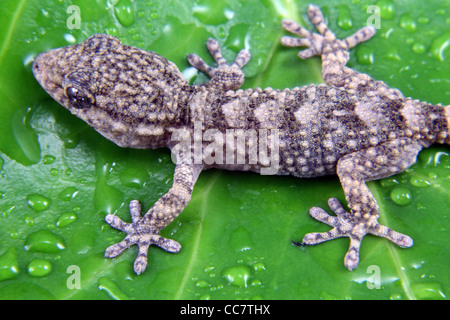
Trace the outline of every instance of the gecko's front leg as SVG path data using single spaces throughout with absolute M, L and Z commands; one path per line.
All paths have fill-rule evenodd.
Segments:
M 207 42 L 207 46 L 208 50 L 216 62 L 218 67 L 211 67 L 199 56 L 195 54 L 191 54 L 187 56 L 187 60 L 192 66 L 206 74 L 211 78 L 205 85 L 224 91 L 231 90 L 236 90 L 240 88 L 244 82 L 245 75 L 241 69 L 247 64 L 250 59 L 251 55 L 249 51 L 245 49 L 241 50 L 236 57 L 234 62 L 232 64 L 228 64 L 224 58 L 223 58 L 219 44 L 215 39 L 210 38 Z
M 164 238 L 159 235 L 160 231 L 174 220 L 190 201 L 194 185 L 202 168 L 198 165 L 186 164 L 178 164 L 175 169 L 173 185 L 169 191 L 156 202 L 144 216 L 141 216 L 141 208 L 139 202 L 136 200 L 131 201 L 129 206 L 132 219 L 132 223 L 126 223 L 114 214 L 108 214 L 105 218 L 106 222 L 117 229 L 128 233 L 124 240 L 107 248 L 105 252 L 105 257 L 110 258 L 116 257 L 129 247 L 136 244 L 139 248 L 139 252 L 134 264 L 134 271 L 139 275 L 146 269 L 147 263 L 147 254 L 150 245 L 156 245 L 169 252 L 176 253 L 181 250 L 181 245 L 177 242 L 173 240 Z

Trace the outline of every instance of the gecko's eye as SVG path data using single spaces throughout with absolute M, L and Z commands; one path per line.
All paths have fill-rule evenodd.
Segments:
M 92 98 L 87 95 L 80 90 L 75 87 L 68 87 L 66 90 L 66 94 L 70 101 L 72 106 L 78 109 L 82 109 L 93 105 L 94 102 Z

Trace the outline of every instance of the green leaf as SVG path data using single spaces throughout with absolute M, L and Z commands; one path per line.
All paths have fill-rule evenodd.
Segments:
M 127 207 L 130 200 L 139 199 L 146 210 L 170 188 L 174 168 L 168 150 L 141 150 L 121 149 L 102 137 L 51 99 L 40 87 L 31 74 L 31 61 L 40 52 L 81 41 L 95 33 L 108 33 L 120 38 L 124 43 L 160 53 L 174 62 L 195 83 L 206 81 L 206 76 L 192 72 L 185 59 L 187 53 L 199 53 L 207 62 L 213 63 L 204 45 L 207 37 L 214 37 L 222 44 L 226 59 L 232 59 L 243 46 L 252 50 L 252 61 L 244 68 L 247 78 L 244 87 L 289 88 L 322 81 L 320 59 L 299 60 L 295 49 L 281 47 L 279 40 L 284 33 L 280 24 L 281 18 L 291 18 L 314 30 L 306 15 L 307 2 L 282 0 L 212 1 L 177 0 L 167 1 L 97 0 L 25 1 L 4 0 L 0 5 L 0 111 L 0 299 L 47 299 L 411 299 L 446 299 L 450 293 L 448 262 L 450 186 L 450 153 L 447 146 L 434 146 L 420 153 L 417 163 L 400 175 L 368 183 L 381 208 L 380 222 L 412 237 L 416 243 L 409 249 L 401 249 L 383 239 L 369 236 L 363 240 L 360 266 L 351 273 L 342 266 L 349 239 L 342 239 L 311 247 L 294 247 L 290 240 L 300 241 L 307 232 L 326 231 L 330 228 L 312 219 L 307 212 L 313 206 L 326 207 L 329 196 L 345 200 L 337 177 L 302 179 L 213 170 L 202 173 L 196 186 L 191 203 L 173 223 L 163 230 L 162 235 L 176 240 L 184 246 L 180 254 L 171 254 L 154 247 L 149 250 L 149 268 L 139 277 L 131 269 L 138 250 L 133 247 L 114 260 L 103 258 L 104 249 L 125 236 L 104 223 L 106 213 L 115 213 L 126 221 L 131 221 Z M 450 58 L 448 24 L 449 3 L 437 0 L 400 2 L 381 0 L 375 3 L 381 10 L 380 28 L 374 38 L 351 51 L 350 66 L 401 90 L 405 95 L 435 103 L 450 104 L 450 80 L 448 74 Z M 371 14 L 366 10 L 374 1 L 362 0 L 349 5 L 344 0 L 314 1 L 322 8 L 330 26 L 341 39 L 366 24 Z M 81 29 L 69 29 L 73 12 L 66 9 L 73 4 L 80 7 Z M 379 275 L 380 287 L 374 285 Z

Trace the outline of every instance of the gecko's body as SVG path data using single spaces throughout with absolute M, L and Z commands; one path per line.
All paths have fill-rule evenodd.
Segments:
M 335 227 L 327 233 L 310 233 L 304 237 L 303 244 L 315 244 L 339 237 L 350 237 L 350 247 L 345 259 L 345 266 L 351 270 L 358 264 L 360 243 L 364 235 L 369 233 L 384 237 L 403 247 L 409 247 L 413 243 L 411 238 L 378 224 L 378 205 L 364 181 L 382 178 L 401 172 L 413 164 L 419 151 L 435 142 L 450 144 L 449 106 L 433 105 L 403 97 L 401 93 L 381 82 L 346 67 L 349 49 L 373 36 L 375 29 L 366 27 L 344 40 L 338 40 L 325 25 L 322 14 L 317 7 L 310 6 L 308 14 L 321 34 L 313 34 L 291 21 L 283 21 L 283 28 L 303 38 L 282 37 L 282 43 L 287 46 L 307 46 L 298 56 L 305 59 L 320 54 L 323 65 L 322 74 L 326 84 L 284 90 L 264 89 L 238 90 L 245 78 L 241 69 L 250 59 L 248 50 L 241 50 L 232 66 L 225 63 L 216 41 L 210 39 L 206 45 L 218 64 L 217 68 L 209 67 L 199 56 L 191 55 L 187 57 L 191 64 L 211 77 L 210 81 L 202 85 L 189 85 L 174 64 L 157 54 L 121 44 L 118 39 L 107 35 L 95 35 L 80 44 L 52 50 L 37 57 L 33 66 L 33 71 L 38 81 L 52 97 L 103 135 L 122 147 L 143 148 L 169 147 L 177 157 L 173 187 L 151 207 L 145 215 L 141 216 L 139 203 L 135 200 L 130 203 L 131 223 L 126 223 L 114 215 L 107 215 L 106 220 L 110 225 L 129 234 L 123 241 L 108 248 L 104 255 L 114 258 L 131 245 L 137 244 L 140 250 L 133 269 L 139 274 L 146 269 L 148 246 L 157 245 L 170 252 L 177 252 L 182 248 L 176 241 L 159 237 L 158 232 L 174 220 L 189 202 L 195 182 L 202 170 L 212 167 L 310 177 L 332 174 L 339 176 L 350 211 L 346 211 L 336 199 L 329 199 L 330 208 L 338 216 L 330 216 L 322 208 L 312 208 L 310 213 L 314 218 Z M 226 144 L 229 133 L 235 134 L 236 143 Z M 195 144 L 200 135 L 200 160 Z M 244 147 L 238 143 L 240 133 L 244 135 Z M 230 148 L 234 157 L 226 158 Z M 249 151 L 257 149 L 256 157 Z M 261 151 L 267 151 L 263 158 Z

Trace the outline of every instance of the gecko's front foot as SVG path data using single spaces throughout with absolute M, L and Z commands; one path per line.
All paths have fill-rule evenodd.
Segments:
M 295 22 L 287 19 L 282 20 L 283 28 L 292 33 L 302 37 L 300 38 L 295 38 L 286 36 L 281 39 L 282 44 L 289 47 L 308 47 L 307 49 L 300 51 L 298 55 L 303 59 L 307 59 L 313 56 L 320 55 L 331 52 L 335 53 L 340 52 L 346 56 L 345 59 L 348 60 L 348 50 L 356 45 L 369 39 L 375 34 L 375 29 L 372 27 L 364 27 L 348 38 L 341 40 L 337 39 L 333 32 L 329 29 L 325 23 L 323 15 L 319 7 L 312 5 L 310 5 L 308 9 L 308 16 L 319 32 L 319 34 L 310 32 Z
M 349 249 L 345 257 L 344 262 L 345 266 L 350 270 L 354 269 L 358 265 L 359 259 L 359 252 L 362 239 L 367 233 L 386 238 L 401 247 L 405 248 L 413 245 L 413 240 L 408 236 L 397 232 L 385 226 L 380 225 L 376 220 L 365 217 L 359 217 L 346 211 L 338 200 L 334 198 L 330 198 L 328 202 L 329 207 L 337 216 L 330 216 L 324 209 L 317 207 L 310 208 L 310 215 L 317 220 L 327 224 L 333 227 L 329 232 L 317 233 L 309 233 L 304 236 L 303 240 L 303 244 L 312 245 L 318 244 L 323 242 L 341 237 L 350 237 L 350 243 Z
M 119 255 L 126 249 L 135 244 L 139 246 L 139 252 L 134 264 L 134 272 L 139 275 L 146 269 L 148 249 L 150 245 L 156 245 L 169 252 L 176 253 L 181 250 L 181 245 L 177 242 L 173 240 L 164 238 L 157 234 L 160 230 L 145 217 L 141 217 L 141 208 L 139 202 L 136 200 L 132 200 L 129 205 L 130 212 L 132 219 L 132 223 L 124 223 L 118 216 L 109 213 L 105 218 L 106 222 L 116 229 L 126 232 L 128 235 L 120 242 L 108 247 L 105 251 L 105 257 L 109 258 L 113 258 Z
M 236 90 L 240 88 L 244 81 L 244 74 L 242 70 L 242 67 L 247 64 L 251 56 L 249 51 L 245 49 L 240 51 L 232 64 L 228 64 L 222 55 L 219 44 L 216 40 L 209 38 L 207 42 L 207 48 L 217 64 L 215 68 L 210 66 L 199 56 L 195 54 L 191 54 L 187 56 L 187 60 L 191 65 L 209 76 L 211 79 L 208 84 L 222 90 Z

